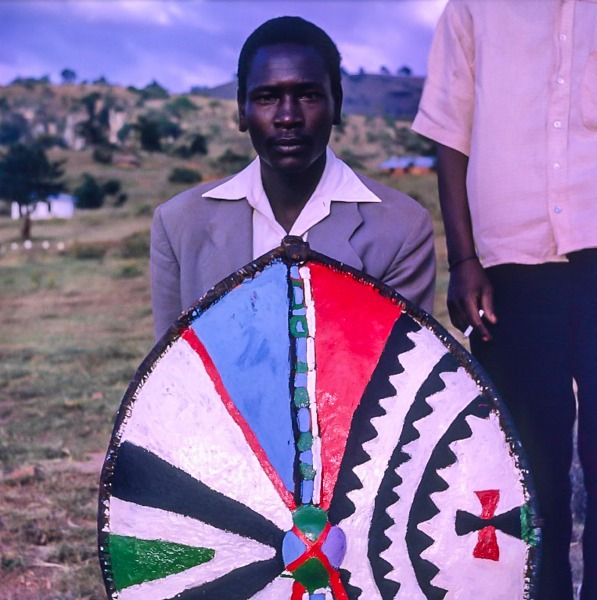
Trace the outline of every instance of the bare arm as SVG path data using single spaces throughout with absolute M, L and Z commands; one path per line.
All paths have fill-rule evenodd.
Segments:
M 438 176 L 440 203 L 445 227 L 448 256 L 451 271 L 448 293 L 448 309 L 452 323 L 463 331 L 470 323 L 486 342 L 492 338 L 479 315 L 480 308 L 485 312 L 485 318 L 492 323 L 497 322 L 493 304 L 493 289 L 479 261 L 476 257 L 466 186 L 466 176 L 468 165 L 468 156 L 452 148 L 438 144 Z

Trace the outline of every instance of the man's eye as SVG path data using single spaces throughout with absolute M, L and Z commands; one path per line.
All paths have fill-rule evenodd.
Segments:
M 317 92 L 313 91 L 308 91 L 300 94 L 300 99 L 310 101 L 318 100 L 319 99 L 321 95 Z
M 261 94 L 257 95 L 254 99 L 255 102 L 259 104 L 269 104 L 274 103 L 276 99 L 274 95 L 268 93 L 266 94 Z

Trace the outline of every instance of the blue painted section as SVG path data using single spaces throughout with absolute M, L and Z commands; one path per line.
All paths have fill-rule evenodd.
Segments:
M 295 285 L 292 286 L 293 294 L 293 301 L 295 305 L 300 305 L 304 303 L 304 292 L 301 286 Z
M 305 544 L 298 538 L 294 532 L 288 531 L 283 538 L 282 547 L 282 558 L 286 566 L 297 559 L 305 552 L 306 548 Z
M 299 337 L 301 338 L 296 338 L 295 343 L 297 359 L 298 361 L 306 363 L 307 361 L 307 340 L 303 337 Z
M 333 567 L 338 568 L 341 564 L 346 552 L 346 537 L 343 531 L 337 526 L 333 526 L 330 530 L 327 537 L 322 546 L 322 551 L 327 557 Z
M 294 493 L 293 471 L 295 452 L 291 410 L 288 314 L 289 310 L 287 268 L 283 263 L 274 263 L 253 279 L 238 286 L 213 305 L 191 325 L 208 351 L 232 400 L 254 433 L 273 466 L 290 492 Z
M 301 483 L 301 500 L 303 504 L 309 504 L 312 502 L 314 487 L 314 480 L 303 480 Z
M 311 425 L 310 412 L 308 408 L 303 407 L 298 410 L 297 416 L 298 424 L 298 428 L 300 432 L 306 432 L 310 430 Z
M 311 450 L 308 450 L 301 453 L 300 454 L 299 458 L 301 462 L 308 464 L 313 465 L 313 454 Z
M 314 594 L 310 594 L 310 600 L 325 600 L 325 595 L 323 594 L 318 593 Z
M 297 388 L 303 387 L 306 388 L 307 386 L 307 373 L 296 373 L 295 376 L 294 382 L 294 386 Z

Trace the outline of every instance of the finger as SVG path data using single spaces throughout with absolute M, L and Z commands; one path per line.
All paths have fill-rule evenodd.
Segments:
M 497 317 L 494 306 L 493 297 L 493 288 L 489 285 L 483 289 L 481 300 L 481 304 L 485 314 L 485 317 L 490 323 L 495 324 L 497 321 Z
M 481 301 L 476 300 L 474 304 L 470 306 L 468 316 L 471 327 L 478 333 L 483 341 L 488 341 L 493 339 L 482 318 L 484 315 L 484 310 L 479 307 Z

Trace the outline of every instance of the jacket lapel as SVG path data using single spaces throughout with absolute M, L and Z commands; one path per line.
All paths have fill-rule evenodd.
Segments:
M 208 288 L 214 285 L 248 263 L 252 261 L 252 209 L 244 198 L 240 200 L 214 200 L 214 210 L 206 229 L 209 240 L 201 263 L 204 267 L 204 280 Z
M 363 222 L 357 203 L 332 202 L 330 215 L 311 229 L 307 239 L 312 249 L 362 271 L 364 266 L 361 258 L 351 243 L 351 239 L 354 233 Z

